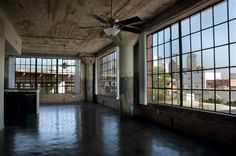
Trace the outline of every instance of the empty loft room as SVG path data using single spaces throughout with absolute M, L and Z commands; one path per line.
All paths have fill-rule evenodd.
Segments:
M 236 135 L 236 0 L 0 0 L 0 156 L 95 156 L 220 156 L 235 155 Z

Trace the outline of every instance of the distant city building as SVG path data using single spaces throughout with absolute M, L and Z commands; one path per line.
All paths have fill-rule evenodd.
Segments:
M 195 54 L 189 54 L 187 58 L 187 68 L 189 69 L 196 70 L 197 68 L 197 55 Z
M 214 72 L 206 72 L 204 71 L 202 76 L 201 72 L 202 73 L 201 71 L 196 71 L 198 72 L 192 72 L 192 76 L 191 77 L 191 72 L 187 72 L 183 74 L 183 88 L 186 89 L 191 89 L 191 87 L 195 89 L 201 89 L 202 87 L 202 83 L 203 85 L 203 89 L 209 88 L 211 86 L 206 84 L 209 80 L 214 81 L 215 79 L 218 80 L 222 80 L 222 78 L 221 73 L 215 73 L 214 75 Z M 216 75 L 216 79 L 215 77 Z
M 178 71 L 178 67 L 177 63 L 173 60 L 171 60 L 171 62 L 169 64 L 169 72 L 170 70 L 173 74 L 173 72 L 177 72 Z

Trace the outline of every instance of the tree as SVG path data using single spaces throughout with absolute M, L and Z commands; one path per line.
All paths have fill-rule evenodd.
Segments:
M 167 91 L 168 90 L 162 88 L 167 88 L 170 83 L 171 83 L 171 79 L 169 74 L 165 74 L 165 69 L 163 67 L 159 67 L 155 66 L 153 68 L 153 88 L 158 88 L 153 90 L 153 100 L 155 101 L 159 100 L 160 101 L 164 101 L 165 97 L 165 95 Z

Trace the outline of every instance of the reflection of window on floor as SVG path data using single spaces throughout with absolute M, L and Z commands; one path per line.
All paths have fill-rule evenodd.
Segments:
M 235 28 L 236 26 L 236 0 L 226 0 L 195 14 L 147 36 L 147 44 L 148 88 L 148 100 L 153 103 L 160 103 L 185 107 L 215 111 L 223 113 L 236 114 L 236 34 Z
M 116 87 L 117 87 L 116 83 L 117 79 L 116 80 L 117 76 L 116 58 L 117 52 L 115 51 L 112 52 L 106 55 L 99 58 L 98 63 L 98 70 L 99 74 L 98 75 L 99 95 L 112 96 L 116 96 Z
M 16 58 L 16 86 L 17 88 L 26 89 L 36 89 L 34 88 L 40 89 L 41 93 L 68 93 L 79 92 L 77 91 L 79 90 L 75 91 L 75 82 L 76 78 L 75 69 L 79 69 L 79 63 L 77 63 L 78 68 L 77 66 L 76 68 L 76 60 L 51 59 L 37 58 Z M 64 69 L 62 65 L 65 62 L 68 66 Z

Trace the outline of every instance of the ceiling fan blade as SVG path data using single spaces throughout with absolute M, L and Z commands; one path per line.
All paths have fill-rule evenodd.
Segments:
M 137 29 L 129 27 L 124 26 L 124 28 L 123 26 L 121 30 L 124 31 L 135 33 L 139 33 L 143 32 L 139 29 Z
M 99 28 L 103 28 L 105 26 L 78 26 L 78 29 L 86 29 Z
M 92 14 L 94 15 L 92 15 L 93 17 L 94 18 L 100 22 L 106 24 L 106 21 L 101 17 L 97 15 Z
M 121 25 L 126 25 L 136 23 L 140 23 L 144 21 L 137 16 L 135 17 L 134 17 L 127 19 L 117 22 L 116 23 L 116 24 Z

